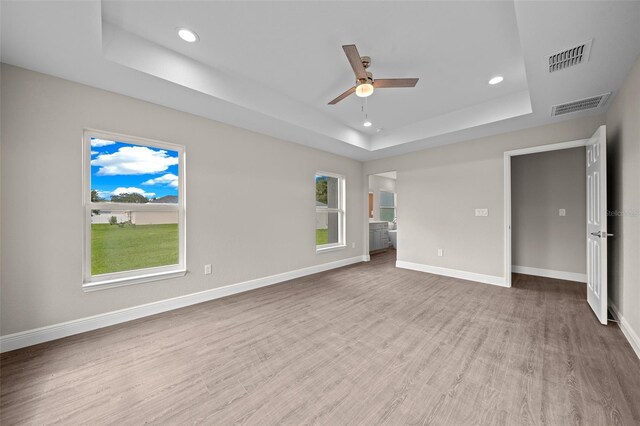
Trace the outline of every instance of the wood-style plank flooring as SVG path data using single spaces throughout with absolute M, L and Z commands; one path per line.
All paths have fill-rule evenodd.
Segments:
M 584 425 L 640 424 L 640 362 L 616 325 L 601 326 L 588 308 L 584 284 L 518 275 L 510 289 L 394 268 L 395 252 L 374 255 L 370 263 L 350 266 L 96 331 L 1 355 L 0 423 L 4 426 L 15 424 L 217 424 L 311 424 L 334 425 L 350 424 L 517 425 L 521 424 Z

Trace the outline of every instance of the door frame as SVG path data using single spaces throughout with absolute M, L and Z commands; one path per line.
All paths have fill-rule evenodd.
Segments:
M 589 139 L 581 139 L 559 143 L 543 145 L 523 149 L 504 151 L 504 243 L 505 247 L 504 262 L 505 283 L 506 287 L 512 287 L 512 249 L 511 226 L 511 158 L 517 156 L 545 152 L 567 149 L 586 146 Z
M 370 176 L 377 175 L 383 173 L 396 172 L 396 174 L 399 169 L 395 168 L 390 170 L 383 170 L 375 172 L 364 173 L 364 180 L 363 185 L 365 189 L 365 195 L 365 220 L 363 226 L 363 235 L 364 233 L 363 244 L 365 261 L 370 261 L 369 248 L 369 220 L 368 197 L 370 192 L 369 184 L 369 180 Z M 397 213 L 397 197 L 396 199 L 396 215 Z M 398 180 L 396 175 L 396 186 Z M 397 186 L 396 188 L 396 198 L 397 196 Z

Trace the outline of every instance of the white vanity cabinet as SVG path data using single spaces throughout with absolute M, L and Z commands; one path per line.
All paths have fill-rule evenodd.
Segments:
M 370 252 L 387 249 L 389 246 L 388 222 L 369 222 L 369 250 Z

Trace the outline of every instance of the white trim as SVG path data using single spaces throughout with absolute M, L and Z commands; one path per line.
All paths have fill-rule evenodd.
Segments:
M 538 146 L 504 152 L 504 242 L 505 246 L 504 267 L 504 279 L 506 287 L 511 287 L 512 248 L 511 239 L 511 157 L 515 156 L 538 153 L 586 146 L 588 139 L 581 139 L 565 142 Z
M 396 261 L 396 267 L 400 268 L 407 269 L 455 278 L 483 283 L 504 287 L 508 287 L 503 277 L 482 274 L 434 266 L 402 261 Z
M 529 267 L 512 265 L 512 272 L 517 273 L 528 275 L 538 276 L 557 279 L 585 283 L 587 282 L 587 278 L 586 274 L 552 270 Z
M 588 139 L 580 139 L 566 142 L 551 144 L 537 146 L 515 150 L 505 151 L 505 155 L 514 156 L 524 155 L 528 154 L 545 152 L 586 146 Z
M 342 250 L 347 248 L 346 244 L 341 244 L 337 243 L 335 244 L 316 246 L 316 254 L 319 254 L 327 252 L 337 251 Z
M 338 208 L 318 207 L 317 204 L 315 210 L 314 223 L 317 218 L 317 213 L 338 213 L 338 242 L 318 246 L 316 243 L 316 254 L 337 249 L 345 248 L 347 244 L 346 223 L 346 176 L 334 173 L 321 171 L 316 171 L 314 175 L 314 188 L 316 188 L 318 175 L 338 179 Z
M 238 283 L 151 303 L 52 325 L 3 336 L 0 336 L 0 352 L 5 352 L 73 335 L 117 324 L 172 310 L 208 301 L 275 284 L 305 276 L 349 265 L 365 261 L 367 255 L 354 257 L 304 268 L 279 274 Z
M 140 275 L 133 277 L 128 276 L 118 279 L 112 279 L 104 281 L 95 281 L 83 284 L 83 291 L 89 292 L 124 286 L 166 279 L 178 278 L 186 275 L 187 271 L 185 270 L 176 270 L 172 268 L 164 272 L 159 272 Z
M 82 136 L 83 172 L 83 203 L 85 220 L 83 226 L 83 279 L 82 286 L 84 291 L 89 291 L 106 288 L 152 281 L 160 279 L 177 277 L 184 274 L 186 270 L 186 166 L 186 154 L 184 146 L 156 140 L 93 129 L 85 127 Z M 167 211 L 178 211 L 178 264 L 172 265 L 123 271 L 96 275 L 91 274 L 91 212 L 95 209 L 102 210 Z M 134 204 L 124 203 L 94 202 L 90 200 L 91 188 L 91 138 L 97 138 L 174 151 L 178 153 L 178 204 Z
M 630 344 L 636 354 L 640 359 L 640 338 L 636 332 L 633 329 L 624 316 L 622 316 L 618 308 L 613 302 L 609 301 L 609 306 L 611 310 L 619 322 L 619 327 L 626 338 Z
M 505 269 L 504 276 L 505 284 L 508 288 L 512 286 L 512 275 L 511 266 L 512 258 L 511 235 L 511 156 L 505 151 L 504 158 L 504 210 L 504 242 L 505 250 L 504 269 Z

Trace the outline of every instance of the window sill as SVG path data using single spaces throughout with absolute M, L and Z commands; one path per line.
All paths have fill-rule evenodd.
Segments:
M 316 248 L 316 252 L 317 254 L 322 253 L 334 251 L 342 250 L 346 248 L 346 244 L 343 244 L 339 245 L 335 245 L 323 247 L 318 247 Z
M 180 270 L 175 270 L 149 274 L 99 281 L 94 281 L 83 283 L 83 289 L 85 292 L 89 292 L 137 284 L 180 277 L 185 276 L 187 272 L 186 269 L 178 269 Z

